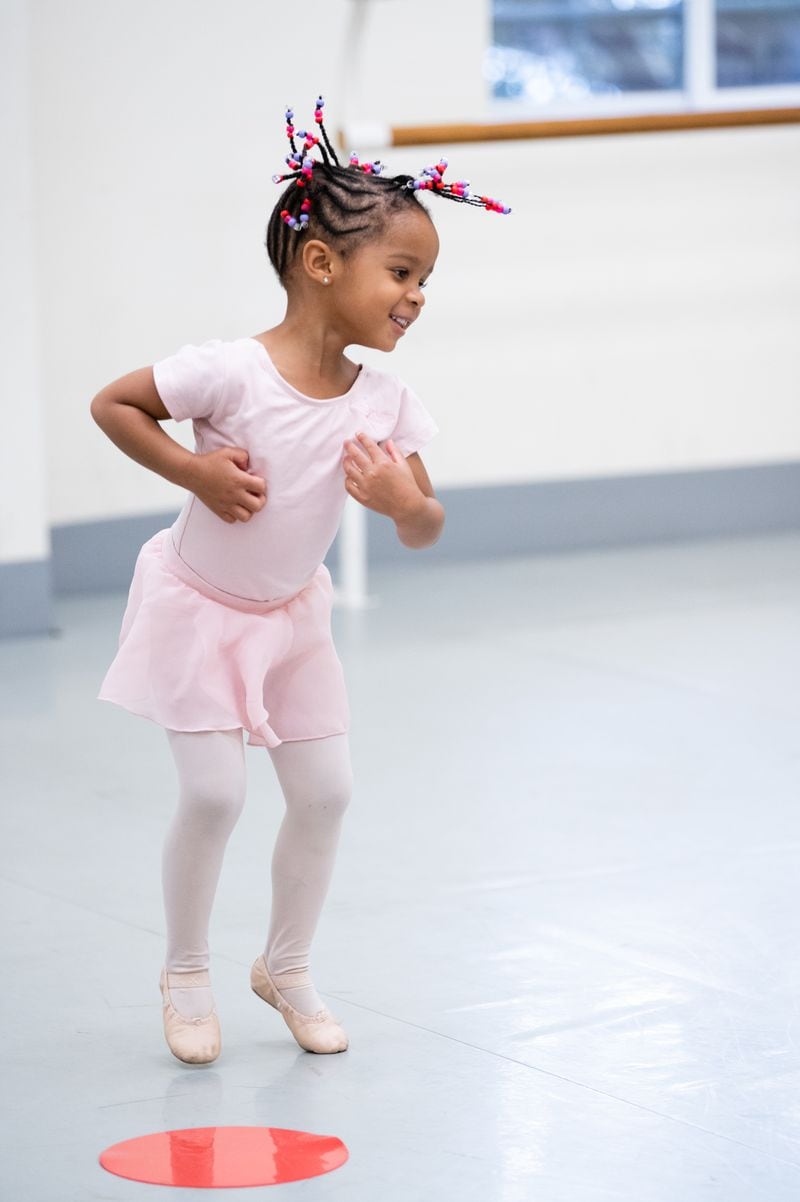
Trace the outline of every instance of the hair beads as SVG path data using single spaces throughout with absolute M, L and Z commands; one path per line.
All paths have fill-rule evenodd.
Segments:
M 293 109 L 286 107 L 286 133 L 291 149 L 285 160 L 289 168 L 288 173 L 272 175 L 273 182 L 278 183 L 294 178 L 297 186 L 303 188 L 310 184 L 315 165 L 329 169 L 325 174 L 330 175 L 332 169 L 347 170 L 340 162 L 329 140 L 324 124 L 324 97 L 318 96 L 314 113 L 314 118 L 319 130 L 319 136 L 305 130 L 295 130 Z M 442 157 L 437 163 L 424 168 L 420 176 L 415 178 L 404 175 L 380 180 L 390 188 L 404 188 L 416 191 L 430 191 L 447 199 L 469 204 L 507 215 L 511 211 L 510 207 L 488 196 L 472 194 L 467 179 L 445 184 L 443 177 L 449 161 Z M 286 207 L 279 212 L 282 219 L 292 230 L 303 232 L 309 224 L 310 201 L 307 195 L 300 206 L 299 214 L 295 216 Z M 366 176 L 380 176 L 385 167 L 380 160 L 361 163 L 354 151 L 349 158 L 349 168 Z M 319 147 L 322 159 L 310 157 L 314 147 Z
M 286 134 L 291 146 L 291 152 L 285 160 L 290 169 L 289 173 L 272 175 L 273 182 L 278 183 L 290 178 L 296 178 L 297 187 L 304 187 L 311 178 L 315 161 L 308 153 L 315 146 L 319 145 L 325 163 L 330 163 L 331 157 L 338 166 L 338 159 L 330 143 L 323 124 L 324 99 L 320 95 L 317 100 L 314 116 L 325 144 L 320 143 L 320 137 L 306 130 L 295 130 L 293 121 L 294 113 L 290 106 L 286 110 Z M 281 210 L 281 217 L 289 227 L 301 232 L 308 226 L 311 201 L 307 197 L 301 204 L 299 217 L 295 217 L 286 209 Z M 295 140 L 295 136 L 303 141 L 302 149 L 298 150 Z
M 356 154 L 352 151 L 349 161 L 350 166 L 361 170 L 368 174 L 378 175 L 383 171 L 384 166 L 379 159 L 371 162 L 360 163 Z
M 424 168 L 421 176 L 407 183 L 406 186 L 414 190 L 431 190 L 448 198 L 483 207 L 488 210 L 506 214 L 511 213 L 511 208 L 494 199 L 486 196 L 473 196 L 469 189 L 469 181 L 464 180 L 455 182 L 454 184 L 444 183 L 443 176 L 449 161 L 443 157 L 437 164 Z
M 281 216 L 284 221 L 290 228 L 297 229 L 301 232 L 307 225 L 309 220 L 308 213 L 312 204 L 307 198 L 302 201 L 300 216 L 297 218 L 293 217 L 287 210 L 281 210 Z

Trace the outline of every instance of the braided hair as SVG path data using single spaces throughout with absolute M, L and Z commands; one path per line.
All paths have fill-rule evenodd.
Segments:
M 284 217 L 287 213 L 299 221 L 301 206 L 305 199 L 310 200 L 309 221 L 304 224 L 309 236 L 328 242 L 344 257 L 366 241 L 380 236 L 396 214 L 416 210 L 430 215 L 415 191 L 404 186 L 411 176 L 390 177 L 363 173 L 351 167 L 317 162 L 303 192 L 293 183 L 285 189 L 270 216 L 265 243 L 269 258 L 281 282 L 285 284 L 302 243 Z
M 360 163 L 354 152 L 347 166 L 341 165 L 323 124 L 323 97 L 318 97 L 315 113 L 319 136 L 300 129 L 295 135 L 292 108 L 286 110 L 286 132 L 292 150 L 286 159 L 291 171 L 273 177 L 274 182 L 290 181 L 271 213 L 266 231 L 265 244 L 270 261 L 283 286 L 287 283 L 301 243 L 297 235 L 307 231 L 309 236 L 328 242 L 344 257 L 364 242 L 380 236 L 396 215 L 421 210 L 430 220 L 430 213 L 419 197 L 419 191 L 428 190 L 446 198 L 506 213 L 511 212 L 509 208 L 489 197 L 471 195 L 468 180 L 445 185 L 442 178 L 447 165 L 446 158 L 426 168 L 419 178 L 405 174 L 384 177 L 381 161 Z M 322 158 L 313 159 L 308 152 L 317 146 Z M 304 142 L 299 150 L 295 138 Z

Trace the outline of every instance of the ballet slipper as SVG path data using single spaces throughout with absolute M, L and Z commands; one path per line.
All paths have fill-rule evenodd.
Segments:
M 162 968 L 159 982 L 163 1001 L 163 1021 L 165 1037 L 171 1052 L 180 1060 L 187 1063 L 209 1063 L 215 1060 L 219 1054 L 221 1046 L 221 1033 L 216 1007 L 205 1017 L 187 1018 L 180 1014 L 172 1003 L 169 991 L 170 986 L 177 988 L 186 988 L 195 986 L 208 987 L 210 983 L 208 971 L 193 973 L 167 973 L 166 969 Z
M 285 973 L 271 977 L 262 953 L 253 964 L 250 975 L 251 987 L 256 994 L 280 1012 L 298 1044 L 305 1050 L 320 1053 L 332 1053 L 346 1050 L 348 1046 L 348 1037 L 336 1019 L 324 1007 L 311 1016 L 303 1014 L 290 1005 L 280 994 L 279 987 L 298 987 L 312 984 L 310 973 Z

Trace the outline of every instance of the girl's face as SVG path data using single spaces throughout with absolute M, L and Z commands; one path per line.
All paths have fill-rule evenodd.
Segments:
M 409 210 L 393 217 L 381 238 L 364 244 L 345 259 L 338 255 L 332 269 L 330 301 L 335 307 L 336 317 L 346 344 L 352 343 L 391 352 L 421 312 L 426 299 L 422 290 L 435 264 L 439 249 L 439 240 L 431 220 L 423 210 Z

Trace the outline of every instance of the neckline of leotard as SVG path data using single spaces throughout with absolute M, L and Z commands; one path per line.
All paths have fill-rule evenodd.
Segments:
M 364 364 L 359 364 L 359 371 L 353 383 L 347 392 L 330 398 L 315 398 L 303 393 L 288 382 L 277 369 L 265 345 L 258 339 L 252 336 L 247 336 L 245 340 L 256 344 L 263 351 L 262 363 L 282 386 L 294 396 L 304 401 L 314 404 L 330 404 L 339 401 L 351 400 L 365 376 L 366 369 Z

